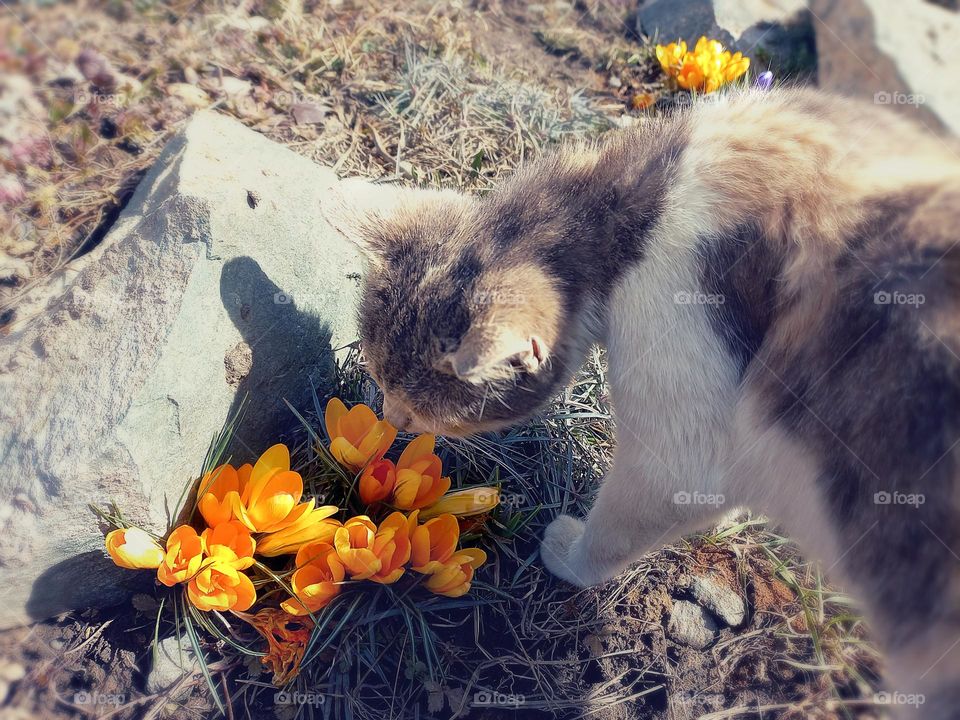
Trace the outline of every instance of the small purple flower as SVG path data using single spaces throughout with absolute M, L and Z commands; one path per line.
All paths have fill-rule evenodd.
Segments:
M 772 72 L 768 70 L 760 74 L 754 81 L 754 87 L 762 91 L 767 91 L 772 87 L 774 76 Z

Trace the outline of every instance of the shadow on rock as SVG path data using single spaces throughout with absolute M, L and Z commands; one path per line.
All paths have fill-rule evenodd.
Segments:
M 335 375 L 335 364 L 329 323 L 299 308 L 295 298 L 287 294 L 268 277 L 257 262 L 249 257 L 239 257 L 226 262 L 222 272 L 220 286 L 221 301 L 243 339 L 224 356 L 225 370 L 228 383 L 236 387 L 235 399 L 227 418 L 233 417 L 246 397 L 244 415 L 226 455 L 236 464 L 253 461 L 297 422 L 284 400 L 288 401 L 302 413 L 312 406 L 311 396 L 314 386 L 322 399 L 332 385 Z

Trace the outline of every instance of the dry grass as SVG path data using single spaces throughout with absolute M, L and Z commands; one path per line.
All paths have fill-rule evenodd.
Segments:
M 23 198 L 6 197 L 0 217 L 0 326 L 13 320 L 19 297 L 65 262 L 93 245 L 165 142 L 199 106 L 215 108 L 340 173 L 484 191 L 523 161 L 568 136 L 598 134 L 671 103 L 672 95 L 662 84 L 648 44 L 629 35 L 624 24 L 627 4 L 601 0 L 573 4 L 378 2 L 166 2 L 143 0 L 3 8 L 0 16 L 0 164 L 22 189 Z M 508 434 L 443 445 L 445 464 L 464 478 L 502 482 L 505 501 L 485 542 L 492 556 L 467 599 L 410 606 L 381 589 L 360 608 L 331 608 L 331 627 L 324 652 L 308 666 L 297 687 L 325 695 L 324 707 L 273 705 L 273 692 L 257 661 L 204 638 L 205 649 L 231 717 L 483 717 L 518 717 L 516 707 L 471 708 L 479 692 L 521 700 L 521 717 L 667 718 L 667 697 L 715 717 L 844 717 L 860 713 L 878 665 L 857 617 L 785 540 L 757 519 L 737 518 L 716 531 L 655 553 L 603 589 L 576 591 L 545 574 L 536 547 L 545 524 L 560 511 L 584 516 L 610 457 L 611 426 L 602 358 L 598 354 L 543 417 Z M 691 573 L 725 567 L 751 605 L 750 622 L 740 631 L 725 630 L 718 643 L 702 654 L 677 646 L 664 635 L 666 613 Z M 208 704 L 203 678 L 188 678 L 160 698 L 136 693 L 114 717 L 202 717 Z M 84 710 L 63 702 L 57 678 L 68 666 L 57 655 L 13 695 L 16 706 L 45 717 L 82 717 Z M 80 630 L 69 666 L 95 667 L 105 624 L 153 632 L 148 611 L 121 615 L 73 620 Z M 76 72 L 73 61 L 83 47 L 94 47 L 138 88 L 89 99 L 93 87 Z M 377 405 L 376 389 L 351 361 L 342 370 L 341 396 Z M 102 673 L 85 671 L 83 683 L 96 688 Z M 309 469 L 312 449 L 304 442 L 299 455 Z
M 621 20 L 614 3 L 601 2 L 593 9 L 553 5 L 531 18 L 534 28 L 568 27 L 589 51 L 567 51 L 568 61 L 551 54 L 515 17 L 524 5 L 496 4 L 483 10 L 457 3 L 355 2 L 304 7 L 302 3 L 145 2 L 86 2 L 46 7 L 5 5 L 0 14 L 0 159 L 6 175 L 0 190 L 0 326 L 11 321 L 21 294 L 72 258 L 94 246 L 166 141 L 198 107 L 214 107 L 318 162 L 334 165 L 339 172 L 480 190 L 563 135 L 608 129 L 646 86 L 632 77 L 651 77 L 649 52 L 625 39 L 603 44 Z M 112 64 L 119 87 L 105 90 L 89 83 L 74 63 L 82 50 L 93 47 Z M 606 84 L 611 73 L 626 78 L 616 90 Z

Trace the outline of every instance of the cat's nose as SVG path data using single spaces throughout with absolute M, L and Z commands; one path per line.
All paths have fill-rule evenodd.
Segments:
M 392 426 L 401 431 L 408 430 L 412 419 L 409 414 L 403 413 L 388 413 L 384 412 L 384 417 Z
M 385 397 L 383 408 L 383 416 L 389 423 L 399 430 L 407 430 L 411 422 L 412 418 L 411 414 L 399 404 L 392 401 Z

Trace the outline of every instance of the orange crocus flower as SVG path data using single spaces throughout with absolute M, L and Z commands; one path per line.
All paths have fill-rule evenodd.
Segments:
M 337 529 L 334 538 L 334 546 L 341 561 L 353 579 L 358 580 L 367 579 L 380 570 L 381 566 L 380 561 L 373 552 L 372 548 L 377 529 L 375 524 L 366 516 L 356 516 L 346 521 L 341 528 Z
M 683 40 L 675 43 L 671 43 L 665 46 L 661 45 L 656 45 L 656 55 L 663 71 L 672 76 L 680 66 L 682 66 L 683 60 L 687 53 L 687 44 Z
M 116 529 L 106 535 L 105 544 L 108 553 L 116 565 L 128 569 L 155 569 L 162 563 L 165 555 L 164 550 L 154 538 L 142 529 L 134 527 L 122 529 Z
M 296 556 L 296 569 L 290 581 L 295 597 L 281 603 L 281 608 L 293 616 L 301 616 L 316 612 L 328 604 L 340 591 L 339 583 L 344 580 L 345 570 L 337 555 L 336 550 L 327 542 L 311 542 L 301 547 Z
M 487 557 L 485 552 L 477 548 L 467 548 L 456 552 L 447 562 L 431 573 L 424 584 L 428 589 L 437 594 L 453 598 L 462 596 L 469 591 L 475 569 L 486 562 Z
M 459 526 L 456 517 L 450 514 L 445 514 L 430 520 L 417 527 L 418 514 L 416 510 L 408 519 L 411 542 L 411 568 L 419 573 L 430 573 L 438 570 L 453 557 L 459 538 Z
M 189 598 L 193 605 L 203 611 L 225 611 L 229 610 L 244 611 L 250 608 L 256 600 L 256 591 L 250 579 L 237 568 L 245 562 L 231 548 L 224 545 L 215 545 L 209 548 L 209 557 L 200 570 L 189 582 L 187 588 Z
M 186 525 L 182 525 L 173 530 L 168 537 L 166 544 L 166 551 L 163 562 L 159 565 L 157 575 L 160 582 L 169 587 L 190 580 L 200 571 L 204 554 L 204 542 L 193 527 Z
M 290 525 L 311 508 L 298 504 L 303 494 L 302 476 L 290 470 L 290 456 L 287 447 L 282 444 L 276 444 L 263 453 L 248 475 L 243 467 L 238 472 L 239 492 L 228 492 L 234 516 L 253 532 L 274 532 Z
M 224 464 L 207 473 L 200 481 L 198 487 L 198 508 L 207 525 L 212 528 L 220 524 L 234 519 L 233 506 L 233 495 L 239 497 L 239 493 L 249 479 L 253 467 L 248 464 L 243 466 L 238 470 L 231 465 Z
M 348 411 L 345 405 L 337 398 L 332 398 L 328 403 L 325 410 L 325 424 L 327 433 L 331 441 L 330 452 L 338 462 L 356 471 L 360 470 L 372 459 L 382 457 L 396 438 L 397 430 L 387 420 L 379 420 L 376 415 L 367 405 L 357 404 Z
M 409 510 L 419 509 L 432 505 L 449 490 L 451 483 L 449 477 L 441 477 L 442 467 L 439 457 L 434 454 L 435 436 L 431 434 L 424 434 L 411 441 L 403 451 L 397 463 L 396 483 L 393 492 L 393 504 L 400 509 Z
M 395 486 L 396 478 L 396 467 L 392 461 L 381 458 L 370 463 L 365 467 L 359 479 L 359 494 L 361 501 L 368 505 L 383 500 L 389 496 Z
M 254 552 L 256 548 L 256 544 L 247 527 L 238 521 L 232 520 L 221 524 L 215 527 L 204 530 L 201 535 L 204 551 L 207 555 L 213 555 L 212 548 L 216 546 L 223 546 L 228 548 L 236 555 L 237 559 L 235 566 L 236 570 L 245 570 L 254 564 Z
M 381 568 L 368 579 L 383 584 L 391 584 L 400 578 L 404 571 L 404 565 L 409 561 L 411 553 L 411 545 L 408 530 L 407 519 L 401 512 L 394 512 L 381 523 L 374 539 L 373 551 L 381 563 Z
M 410 547 L 407 520 L 402 513 L 396 512 L 387 517 L 378 528 L 367 516 L 357 516 L 349 520 L 335 533 L 334 544 L 339 558 L 354 580 L 368 579 L 385 584 L 393 583 L 403 574 L 403 566 L 410 558 Z

